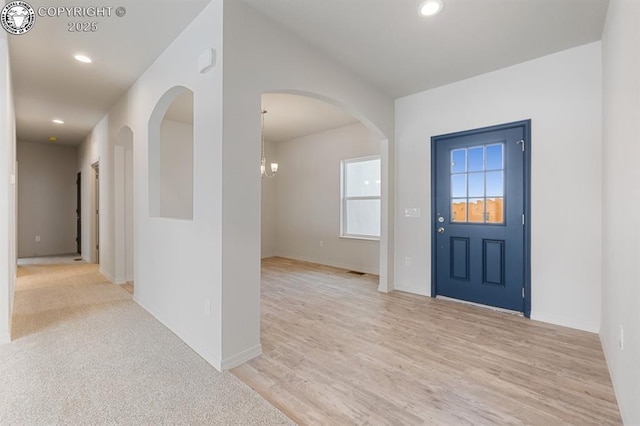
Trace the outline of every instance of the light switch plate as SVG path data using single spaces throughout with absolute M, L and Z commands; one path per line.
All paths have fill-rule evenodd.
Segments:
M 421 212 L 420 208 L 405 208 L 404 211 L 404 216 L 407 217 L 419 217 L 421 216 Z

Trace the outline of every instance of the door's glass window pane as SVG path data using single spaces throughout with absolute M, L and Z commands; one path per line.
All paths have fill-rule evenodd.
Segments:
M 497 145 L 491 145 L 486 147 L 486 170 L 499 170 L 503 169 L 503 147 L 502 143 Z
M 467 175 L 465 174 L 460 174 L 456 175 L 451 175 L 451 197 L 455 198 L 462 197 L 466 197 L 467 195 L 466 181 Z
M 467 202 L 466 198 L 464 199 L 453 199 L 452 201 L 451 212 L 452 222 L 467 222 Z
M 484 146 L 479 147 L 469 148 L 468 151 L 468 172 L 484 171 Z
M 466 149 L 458 149 L 451 152 L 451 173 L 462 173 L 466 172 Z
M 504 222 L 504 207 L 503 202 L 504 198 L 500 197 L 501 198 L 486 198 L 486 222 L 489 223 L 500 224 Z
M 451 151 L 451 222 L 504 224 L 505 173 L 504 168 L 505 143 L 495 143 L 490 145 L 475 146 L 463 149 L 456 149 Z
M 484 173 L 480 172 L 481 173 L 468 173 L 469 186 L 468 195 L 470 197 L 483 197 L 485 192 L 484 183 Z
M 495 172 L 486 172 L 486 197 L 500 196 L 504 196 L 503 171 L 497 171 Z
M 473 223 L 484 223 L 484 199 L 469 199 L 468 204 L 468 222 Z

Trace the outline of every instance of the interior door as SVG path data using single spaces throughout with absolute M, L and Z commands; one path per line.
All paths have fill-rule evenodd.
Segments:
M 530 121 L 515 123 L 440 136 L 432 138 L 432 187 L 433 269 L 432 296 L 440 295 L 521 312 L 528 316 L 530 311 L 529 248 L 529 233 L 527 220 L 529 207 L 529 150 Z

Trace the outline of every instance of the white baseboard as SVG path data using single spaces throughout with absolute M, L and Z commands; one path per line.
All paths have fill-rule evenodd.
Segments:
M 588 332 L 595 333 L 599 333 L 599 324 L 587 323 L 568 318 L 553 314 L 532 310 L 531 313 L 531 319 L 552 324 L 566 327 Z
M 183 330 L 174 329 L 173 327 L 169 326 L 167 322 L 163 320 L 162 316 L 158 315 L 154 310 L 143 304 L 138 300 L 134 296 L 133 300 L 150 314 L 164 326 L 186 344 L 195 352 L 220 372 L 223 371 L 221 360 L 212 353 L 195 342 L 195 339 L 191 337 L 188 333 Z
M 262 348 L 261 344 L 257 344 L 259 345 L 254 346 L 233 356 L 226 358 L 222 361 L 222 370 L 228 370 L 236 367 L 243 364 L 248 361 L 262 354 Z
M 102 275 L 106 277 L 110 282 L 115 283 L 116 283 L 115 277 L 108 273 L 100 266 L 99 271 Z
M 0 335 L 0 344 L 6 344 L 11 342 L 11 339 L 9 335 L 3 334 L 4 335 Z
M 353 271 L 361 272 L 373 275 L 379 275 L 379 271 L 377 269 L 355 265 L 352 265 L 338 262 L 328 261 L 323 259 L 319 259 L 301 256 L 279 253 L 274 256 L 295 260 L 303 261 L 327 266 Z
M 120 285 L 128 283 L 126 278 L 117 278 L 108 273 L 101 268 L 100 267 L 99 272 L 107 278 L 114 284 Z
M 406 285 L 399 283 L 395 283 L 394 286 L 394 290 L 410 293 L 423 296 L 431 296 L 431 293 L 430 288 L 426 289 L 408 285 Z

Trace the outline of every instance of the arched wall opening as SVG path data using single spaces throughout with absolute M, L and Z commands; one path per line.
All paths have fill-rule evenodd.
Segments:
M 177 86 L 168 90 L 160 99 L 153 110 L 149 123 L 149 141 L 148 145 L 149 165 L 149 216 L 188 220 L 193 220 L 194 181 L 193 134 L 193 91 L 182 86 Z
M 279 255 L 315 261 L 322 264 L 323 254 L 330 252 L 334 259 L 324 260 L 325 264 L 379 274 L 379 291 L 386 292 L 393 290 L 388 262 L 393 260 L 389 250 L 391 246 L 389 231 L 391 224 L 390 207 L 392 203 L 390 199 L 390 159 L 389 140 L 378 127 L 356 110 L 332 98 L 311 92 L 288 90 L 271 90 L 262 94 L 262 108 L 268 110 L 276 103 L 286 101 L 287 97 L 277 95 L 289 95 L 293 99 L 300 97 L 317 101 L 318 104 L 326 103 L 352 118 L 352 122 L 344 121 L 342 133 L 347 133 L 346 137 L 365 137 L 369 140 L 364 143 L 375 143 L 377 150 L 365 147 L 339 148 L 344 154 L 334 153 L 333 157 L 343 155 L 345 160 L 353 157 L 380 156 L 380 235 L 378 241 L 352 239 L 352 244 L 340 236 L 338 215 L 341 207 L 332 206 L 334 218 L 320 226 L 332 228 L 327 232 L 334 232 L 334 246 L 316 232 L 316 241 L 307 241 L 306 253 L 296 255 L 288 249 L 282 252 L 282 241 L 292 240 L 280 234 L 280 228 L 268 216 L 274 216 L 275 206 L 265 197 L 275 197 L 282 198 L 280 192 L 286 193 L 292 189 L 286 187 L 286 183 L 276 183 L 278 176 L 273 179 L 263 178 L 261 203 L 262 211 L 262 256 Z M 367 261 L 366 254 L 357 259 L 342 263 L 335 257 L 340 251 L 340 246 L 354 250 L 370 251 L 372 247 L 378 247 L 376 262 Z M 266 141 L 267 162 L 279 162 L 282 158 L 278 150 L 278 143 L 273 144 Z M 326 170 L 334 175 L 326 182 L 336 191 L 340 191 L 338 182 L 340 172 L 339 165 L 333 164 Z M 291 165 L 279 163 L 279 171 L 280 177 L 286 176 Z M 282 120 L 282 117 L 270 117 L 268 112 L 265 116 L 265 129 L 269 130 L 270 120 Z M 278 248 L 274 249 L 272 244 L 265 243 L 265 240 L 279 240 Z M 357 126 L 365 127 L 369 135 L 364 136 Z M 278 229 L 278 237 L 274 237 L 274 229 Z M 336 192 L 334 202 L 341 194 Z M 280 222 L 287 219 L 275 213 L 280 217 Z M 313 204 L 313 196 L 307 201 Z M 328 200 L 332 195 L 326 194 Z M 331 162 L 337 163 L 334 157 Z M 301 120 L 296 113 L 296 119 Z M 336 118 L 339 124 L 341 118 Z
M 133 150 L 134 136 L 133 132 L 128 126 L 124 126 L 117 134 L 113 149 L 114 183 L 113 187 L 114 213 L 114 227 L 115 231 L 114 240 L 115 255 L 114 259 L 115 275 L 115 283 L 134 282 L 134 226 L 133 203 L 134 199 L 133 188 L 133 177 L 134 167 Z

